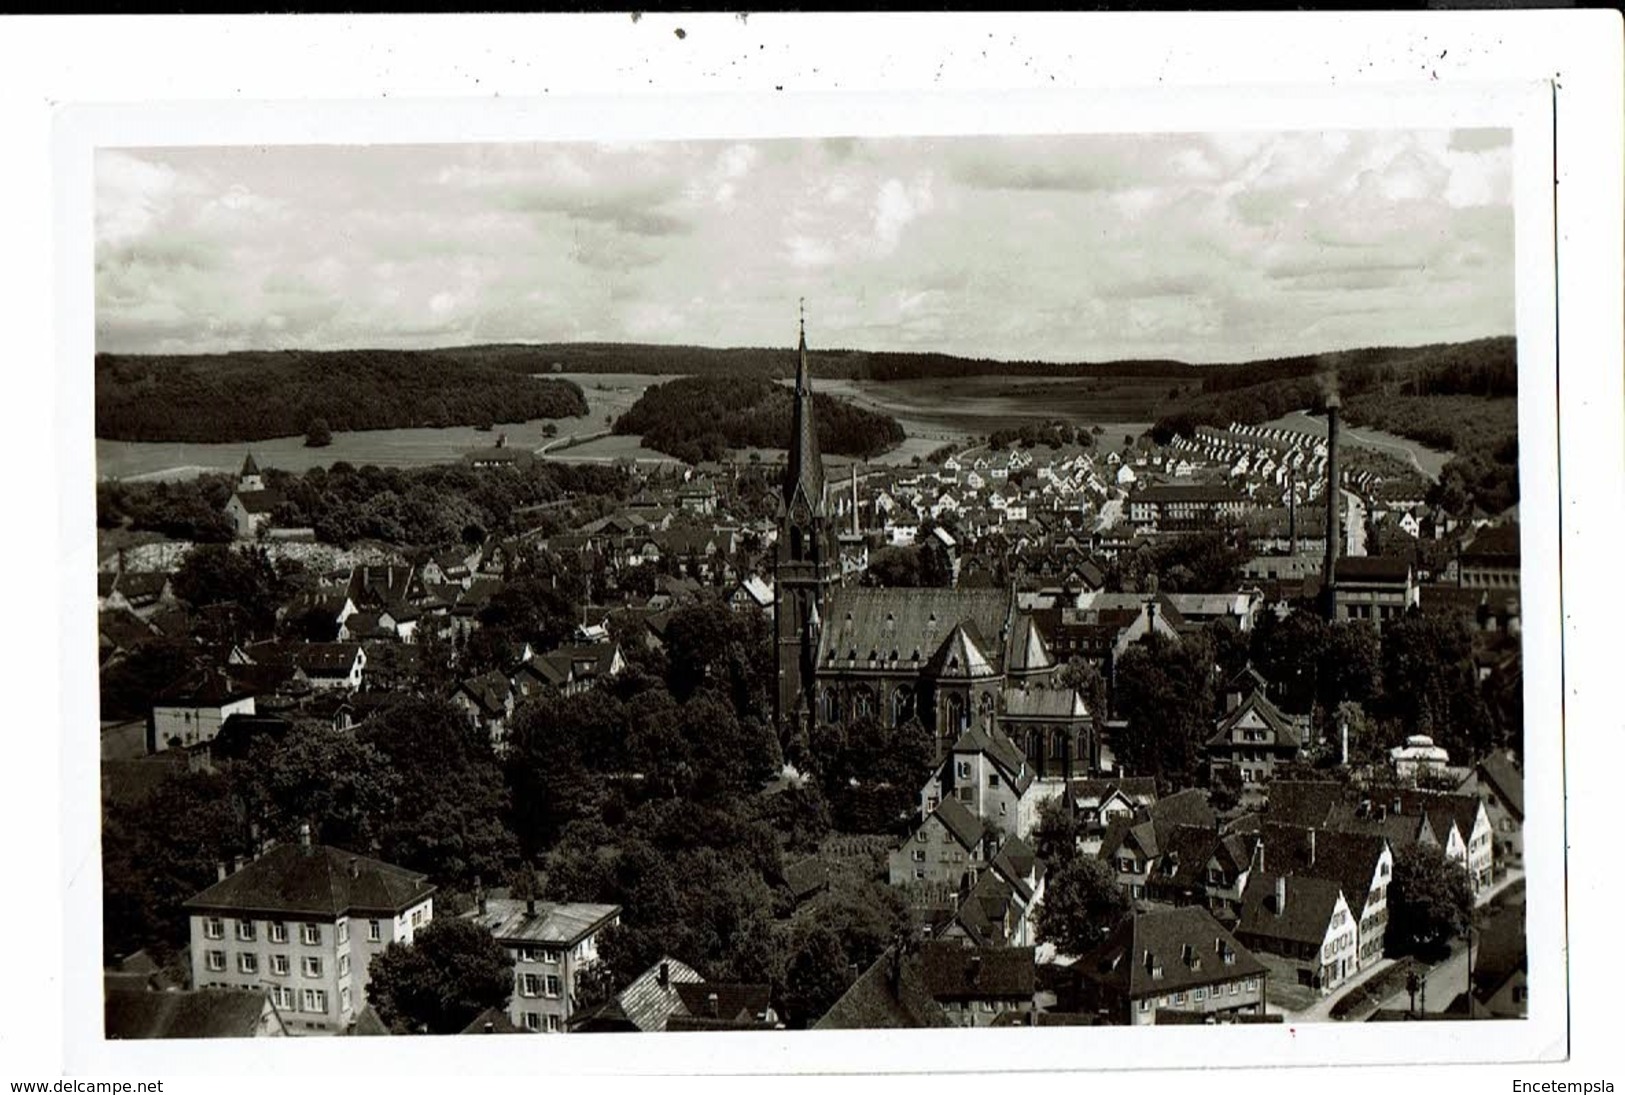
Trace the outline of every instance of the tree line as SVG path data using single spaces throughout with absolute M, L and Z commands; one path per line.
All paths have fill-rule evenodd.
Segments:
M 296 473 L 266 468 L 262 473 L 266 486 L 282 495 L 271 517 L 276 528 L 313 528 L 317 541 L 343 547 L 367 539 L 405 546 L 438 546 L 462 542 L 478 544 L 488 536 L 515 533 L 527 527 L 527 508 L 571 498 L 609 502 L 626 499 L 633 485 L 629 472 L 611 465 L 535 461 L 525 467 L 476 468 L 460 463 L 410 468 L 385 468 L 341 462 Z M 98 525 L 103 528 L 127 527 L 196 542 L 227 542 L 235 536 L 235 527 L 223 511 L 235 488 L 235 476 L 211 474 L 180 482 L 104 481 L 97 484 Z
M 367 430 L 418 427 L 482 426 L 544 418 L 578 417 L 588 413 L 581 389 L 565 379 L 533 379 L 489 363 L 462 360 L 441 351 L 344 350 L 252 352 L 200 355 L 96 355 L 95 370 L 96 437 L 128 441 L 220 443 L 307 434 L 318 422 L 326 430 Z
M 613 425 L 614 433 L 642 435 L 644 445 L 691 463 L 719 459 L 731 448 L 783 448 L 792 431 L 794 395 L 789 389 L 768 379 L 736 376 L 690 376 L 652 387 Z M 898 420 L 819 393 L 813 394 L 815 427 L 822 452 L 868 458 L 884 453 L 904 441 L 905 433 Z

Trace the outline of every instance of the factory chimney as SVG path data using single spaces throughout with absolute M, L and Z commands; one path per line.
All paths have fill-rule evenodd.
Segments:
M 1297 554 L 1296 519 L 1295 466 L 1289 463 L 1288 468 L 1288 487 L 1287 485 L 1289 523 L 1288 528 L 1289 536 L 1288 555 L 1294 558 Z
M 1338 452 L 1340 400 L 1335 388 L 1327 396 L 1328 443 L 1326 502 L 1327 508 L 1327 536 L 1325 562 L 1322 578 L 1322 592 L 1327 620 L 1335 618 L 1335 599 L 1336 565 L 1341 544 L 1341 490 Z

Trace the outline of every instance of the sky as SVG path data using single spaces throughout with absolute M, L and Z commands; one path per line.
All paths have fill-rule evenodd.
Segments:
M 793 345 L 798 301 L 805 297 L 811 347 L 930 351 L 1013 360 L 1092 361 L 1127 358 L 1238 361 L 1375 345 L 1412 345 L 1514 333 L 1511 132 L 1475 129 L 704 142 L 101 149 L 95 158 L 96 334 L 98 352 L 184 353 L 247 349 L 418 348 L 492 342 L 622 341 L 719 346 Z

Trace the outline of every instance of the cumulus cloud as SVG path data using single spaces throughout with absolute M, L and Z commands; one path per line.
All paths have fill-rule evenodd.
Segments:
M 1512 330 L 1511 149 L 1506 131 L 1459 130 L 866 139 L 415 147 L 118 150 L 97 156 L 97 345 L 112 350 L 210 350 L 251 346 L 434 345 L 460 340 L 644 339 L 768 346 L 793 339 L 795 299 L 808 298 L 809 337 L 829 346 L 922 348 L 1011 358 L 1090 359 L 1144 356 L 1216 361 Z

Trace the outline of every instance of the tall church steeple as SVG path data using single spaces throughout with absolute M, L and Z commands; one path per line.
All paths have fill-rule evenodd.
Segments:
M 817 440 L 806 341 L 804 308 L 803 304 L 799 326 L 798 360 L 791 435 L 784 489 L 784 501 L 787 510 L 793 508 L 800 495 L 812 516 L 825 517 L 826 498 L 824 469 Z
M 819 632 L 829 589 L 841 578 L 834 531 L 828 520 L 826 479 L 816 436 L 803 313 L 800 320 L 797 375 L 780 516 L 776 560 L 775 622 L 778 678 L 775 715 L 781 726 L 811 720 L 815 705 L 813 686 Z

